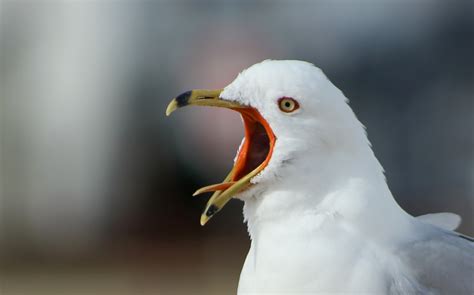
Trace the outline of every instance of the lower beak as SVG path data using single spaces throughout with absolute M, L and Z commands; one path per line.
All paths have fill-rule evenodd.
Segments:
M 275 139 L 272 131 L 266 122 L 256 110 L 250 107 L 242 105 L 236 102 L 221 99 L 220 96 L 222 89 L 212 90 L 201 90 L 196 90 L 188 91 L 178 96 L 170 102 L 166 110 L 166 115 L 168 116 L 177 109 L 189 105 L 220 107 L 228 108 L 240 112 L 244 120 L 246 131 L 246 142 L 247 147 L 250 145 L 249 134 L 254 131 L 250 123 L 255 122 L 263 123 L 266 133 L 270 135 L 270 150 L 269 155 L 265 161 L 245 175 L 241 175 L 245 165 L 246 157 L 247 152 L 243 152 L 243 157 L 239 155 L 235 165 L 229 174 L 222 183 L 204 187 L 196 191 L 193 195 L 197 195 L 206 192 L 214 192 L 208 201 L 204 211 L 201 216 L 200 222 L 202 226 L 214 215 L 224 207 L 230 199 L 238 193 L 246 188 L 250 185 L 250 179 L 257 175 L 264 168 L 268 162 Z

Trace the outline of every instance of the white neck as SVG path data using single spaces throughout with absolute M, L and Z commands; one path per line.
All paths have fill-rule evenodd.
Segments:
M 250 236 L 253 240 L 256 234 L 269 229 L 281 226 L 285 228 L 292 224 L 310 223 L 311 227 L 292 228 L 292 230 L 300 231 L 304 234 L 315 234 L 315 228 L 329 219 L 336 219 L 353 228 L 354 231 L 370 231 L 370 237 L 381 240 L 393 240 L 395 234 L 405 235 L 410 223 L 410 216 L 401 209 L 395 201 L 386 183 L 382 167 L 367 144 L 366 138 L 364 144 L 359 150 L 352 148 L 350 153 L 343 150 L 331 151 L 330 147 L 323 153 L 312 153 L 313 157 L 309 159 L 307 154 L 299 159 L 294 159 L 281 167 L 281 177 L 264 186 L 268 188 L 260 195 L 245 199 L 244 216 L 247 223 Z M 387 231 L 382 229 L 389 227 L 393 228 L 395 224 L 400 230 Z M 305 232 L 310 228 L 312 232 Z M 282 230 L 281 234 L 286 235 Z
M 281 168 L 283 173 L 288 176 L 273 182 L 262 195 L 245 199 L 244 212 L 252 242 L 239 282 L 239 292 L 244 293 L 249 292 L 262 293 L 275 291 L 293 293 L 318 293 L 358 291 L 362 293 L 380 294 L 385 289 L 373 282 L 383 281 L 384 272 L 380 271 L 377 259 L 371 259 L 366 263 L 360 263 L 359 256 L 380 257 L 386 264 L 397 265 L 397 260 L 386 254 L 387 249 L 394 249 L 400 244 L 415 236 L 412 218 L 397 205 L 388 188 L 381 167 L 369 148 L 364 152 L 357 152 L 352 154 L 336 153 L 303 161 L 295 160 Z M 340 269 L 344 269 L 348 274 L 352 274 L 353 280 L 342 282 Z M 363 275 L 370 273 L 372 280 L 367 281 Z

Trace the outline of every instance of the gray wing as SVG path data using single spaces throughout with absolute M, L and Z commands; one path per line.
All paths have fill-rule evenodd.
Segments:
M 429 235 L 418 241 L 407 244 L 399 251 L 400 258 L 416 278 L 419 284 L 428 290 L 436 294 L 474 294 L 474 241 L 470 238 L 454 232 L 444 230 L 440 228 L 432 227 Z
M 432 213 L 423 215 L 416 217 L 419 221 L 421 221 L 425 223 L 431 224 L 441 228 L 449 231 L 454 230 L 460 225 L 461 221 L 462 220 L 460 216 L 454 213 L 448 212 L 441 212 L 439 213 Z

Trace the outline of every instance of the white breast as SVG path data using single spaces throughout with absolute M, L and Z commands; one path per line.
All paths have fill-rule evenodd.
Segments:
M 320 216 L 299 217 L 292 221 L 285 220 L 285 224 L 272 222 L 264 225 L 265 229 L 258 233 L 252 243 L 241 274 L 239 285 L 239 294 L 292 294 L 300 292 L 305 294 L 343 292 L 371 294 L 385 294 L 392 284 L 394 277 L 404 277 L 404 271 L 394 255 L 388 251 L 370 243 L 364 239 L 348 225 L 339 220 L 337 216 L 320 215 Z

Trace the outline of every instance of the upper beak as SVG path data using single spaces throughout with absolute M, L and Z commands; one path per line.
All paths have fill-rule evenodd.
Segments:
M 168 116 L 177 109 L 189 105 L 206 106 L 223 107 L 232 109 L 245 107 L 235 102 L 223 100 L 219 97 L 223 89 L 208 90 L 202 89 L 197 89 L 182 93 L 171 101 L 168 106 L 166 110 L 166 115 Z
M 236 194 L 250 184 L 250 179 L 260 171 L 256 169 L 243 177 L 237 181 L 232 181 L 235 170 L 235 166 L 223 182 L 224 183 L 207 186 L 196 191 L 194 195 L 200 194 L 206 192 L 215 191 L 207 203 L 204 211 L 201 216 L 200 222 L 202 226 L 216 213 L 221 210 L 226 203 Z M 200 89 L 188 91 L 179 95 L 170 102 L 166 110 L 166 115 L 168 116 L 177 109 L 189 105 L 205 106 L 222 107 L 236 110 L 249 108 L 236 102 L 224 100 L 219 97 L 223 89 L 207 90 Z

